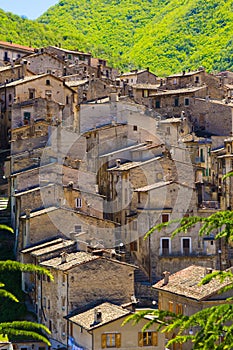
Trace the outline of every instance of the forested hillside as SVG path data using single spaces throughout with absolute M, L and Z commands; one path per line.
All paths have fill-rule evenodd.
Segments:
M 10 39 L 19 43 L 35 46 L 59 43 L 66 48 L 90 51 L 96 56 L 100 56 L 108 59 L 109 63 L 124 70 L 134 68 L 148 67 L 157 74 L 165 75 L 188 68 L 192 69 L 202 65 L 209 71 L 216 70 L 233 69 L 233 0 L 135 0 L 107 0 L 103 1 L 97 0 L 62 0 L 52 7 L 36 21 L 30 21 L 8 14 L 4 17 L 10 16 L 10 21 L 1 21 L 1 40 Z M 3 18 L 4 13 L 0 12 Z

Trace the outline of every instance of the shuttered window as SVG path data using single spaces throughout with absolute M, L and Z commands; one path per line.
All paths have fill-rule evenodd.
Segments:
M 157 332 L 153 331 L 149 331 L 147 332 L 139 332 L 138 335 L 138 344 L 140 347 L 147 346 L 157 346 L 158 344 L 158 336 Z
M 183 314 L 183 309 L 182 304 L 176 304 L 176 314 Z
M 119 333 L 104 333 L 106 334 L 102 334 L 101 339 L 101 344 L 102 348 L 109 348 L 113 347 L 120 348 L 121 346 L 121 334 Z
M 168 308 L 170 312 L 173 312 L 173 303 L 174 302 L 170 301 L 168 303 Z

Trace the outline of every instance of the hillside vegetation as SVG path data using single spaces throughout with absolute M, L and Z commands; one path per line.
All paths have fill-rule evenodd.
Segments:
M 92 52 L 94 56 L 99 56 L 103 58 L 107 58 L 109 63 L 122 69 L 141 68 L 149 67 L 154 72 L 159 75 L 165 75 L 188 68 L 195 69 L 200 65 L 205 67 L 208 71 L 229 69 L 233 69 L 233 0 L 137 0 L 60 0 L 57 5 L 52 7 L 35 21 L 29 21 L 13 15 L 1 12 L 1 40 L 10 39 L 19 43 L 35 46 L 60 43 L 64 47 L 71 49 L 77 49 Z

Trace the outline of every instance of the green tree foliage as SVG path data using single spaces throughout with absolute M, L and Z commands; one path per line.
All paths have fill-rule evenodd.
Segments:
M 1 26 L 0 31 L 1 40 L 9 40 L 34 47 L 61 44 L 63 48 L 91 51 L 93 55 L 107 59 L 110 64 L 124 70 L 131 68 L 143 68 L 148 67 L 158 75 L 166 75 L 183 70 L 187 68 L 194 69 L 201 65 L 205 67 L 207 71 L 217 71 L 233 68 L 232 56 L 233 52 L 233 5 L 232 0 L 151 0 L 116 0 L 112 1 L 106 0 L 60 0 L 57 5 L 53 6 L 34 22 L 24 18 L 0 11 Z
M 49 345 L 51 345 L 47 338 L 46 335 L 50 334 L 50 331 L 44 325 L 26 321 L 21 321 L 1 322 L 0 320 L 0 336 L 5 337 L 5 336 L 10 337 L 20 336 L 27 337 L 42 341 Z M 8 260 L 6 261 L 0 261 L 0 280 L 3 280 L 5 272 L 10 272 L 15 277 L 14 272 L 34 272 L 38 274 L 44 274 L 48 276 L 53 281 L 53 276 L 47 269 L 37 266 L 30 264 L 23 264 L 16 261 Z M 0 296 L 1 300 L 0 307 L 0 315 L 4 314 L 4 307 L 5 305 L 1 298 L 5 298 L 9 299 L 15 303 L 20 304 L 19 299 L 10 291 L 5 288 L 5 283 L 0 282 Z M 13 230 L 9 227 L 5 225 L 0 225 L 0 230 L 5 230 L 13 233 Z M 12 281 L 12 289 L 14 290 L 16 287 L 14 278 Z M 8 316 L 12 316 L 9 308 L 8 310 Z

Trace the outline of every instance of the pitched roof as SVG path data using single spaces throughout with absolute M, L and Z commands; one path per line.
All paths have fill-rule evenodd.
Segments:
M 31 76 L 26 76 L 22 79 L 19 79 L 12 82 L 7 83 L 6 86 L 6 87 L 10 87 L 15 86 L 26 83 L 30 81 L 31 81 L 42 78 L 47 76 L 51 79 L 59 80 L 59 81 L 63 82 L 63 86 L 64 86 L 68 89 L 69 89 L 74 92 L 76 91 L 74 90 L 70 87 L 58 77 L 49 73 L 42 73 L 44 74 L 40 74 Z M 4 85 L 0 86 L 3 87 L 3 86 Z M 5 84 L 4 87 L 5 89 Z
M 163 158 L 162 154 L 161 156 L 157 156 L 151 159 L 143 161 L 136 161 L 124 163 L 118 166 L 115 166 L 111 168 L 107 169 L 107 171 L 127 171 L 134 168 L 143 166 L 155 161 L 159 160 Z
M 179 77 L 196 75 L 196 74 L 205 72 L 205 70 L 203 69 L 199 70 L 193 71 L 187 71 L 187 72 L 185 71 L 181 73 L 173 74 L 168 76 L 167 78 Z
M 39 249 L 43 249 L 43 248 L 51 246 L 58 243 L 60 243 L 64 240 L 61 238 L 55 238 L 51 240 L 40 244 L 38 244 L 32 247 L 27 248 L 22 250 L 21 253 L 30 253 Z
M 87 56 L 91 56 L 91 53 L 88 53 L 80 51 L 74 50 L 70 50 L 54 46 L 50 46 L 47 48 L 53 48 L 59 51 L 64 52 L 70 54 L 82 54 Z
M 76 242 L 71 240 L 63 240 L 60 242 L 58 242 L 55 244 L 38 249 L 33 250 L 31 253 L 32 256 L 37 257 L 41 256 L 48 253 L 58 251 L 64 249 L 64 250 L 69 247 L 77 245 L 76 244 Z
M 198 285 L 206 274 L 206 268 L 201 266 L 192 265 L 175 273 L 170 276 L 168 283 L 164 285 L 164 280 L 159 281 L 152 287 L 161 291 L 165 291 L 174 294 L 197 300 L 199 301 L 208 299 L 211 296 L 216 294 L 225 286 L 232 284 L 232 280 L 226 278 L 222 284 L 218 278 L 212 279 L 209 283 L 202 285 Z
M 139 188 L 138 188 L 133 191 L 138 192 L 146 192 L 154 189 L 163 187 L 164 186 L 170 185 L 170 184 L 174 182 L 171 181 L 162 181 L 152 184 Z
M 66 317 L 72 322 L 75 323 L 84 328 L 87 330 L 91 330 L 102 326 L 108 323 L 112 322 L 128 315 L 131 314 L 131 311 L 125 309 L 120 306 L 115 305 L 108 302 L 104 302 L 106 303 L 101 304 L 96 307 L 93 308 L 93 307 L 84 312 L 78 313 L 75 315 L 70 317 Z M 97 323 L 98 322 L 94 322 L 94 318 L 95 310 L 97 310 L 102 313 L 101 314 L 101 321 Z
M 26 46 L 20 45 L 21 44 L 17 44 L 10 42 L 8 42 L 0 41 L 0 46 L 2 46 L 14 49 L 19 49 L 24 51 L 33 52 L 34 52 L 34 48 Z
M 0 68 L 0 72 L 6 71 L 11 69 L 12 71 L 12 69 L 22 67 L 22 65 L 17 65 L 11 66 L 13 65 L 9 65 L 1 67 Z
M 42 262 L 40 264 L 47 267 L 53 268 L 57 270 L 66 271 L 83 264 L 89 263 L 89 262 L 100 259 L 103 260 L 113 263 L 120 264 L 118 265 L 129 267 L 133 269 L 137 269 L 138 267 L 134 265 L 125 262 L 99 255 L 97 255 L 81 251 L 77 251 L 79 252 L 67 253 L 66 256 L 66 262 L 61 263 L 61 257 L 52 258 Z
M 6 87 L 10 87 L 15 86 L 26 83 L 30 81 L 32 81 L 42 77 L 44 77 L 49 74 L 46 73 L 46 74 L 35 75 L 31 76 L 25 76 L 23 79 L 19 79 L 12 82 L 7 83 L 6 86 Z
M 79 252 L 71 253 L 67 254 L 66 258 L 66 262 L 61 263 L 61 257 L 58 257 L 47 260 L 40 263 L 40 265 L 41 265 L 59 270 L 64 271 L 66 271 L 77 266 L 90 262 L 90 261 L 100 259 L 100 257 L 95 255 L 91 255 L 90 253 L 83 252 Z
M 174 89 L 163 91 L 159 91 L 156 93 L 150 94 L 150 97 L 162 96 L 171 95 L 183 94 L 192 93 L 206 88 L 208 86 L 204 85 L 200 87 L 190 87 L 186 88 Z

